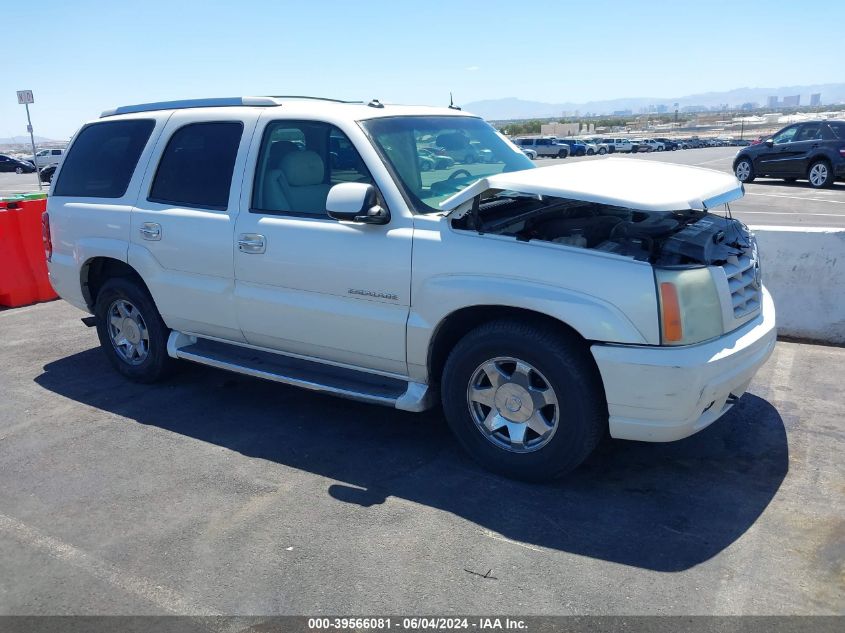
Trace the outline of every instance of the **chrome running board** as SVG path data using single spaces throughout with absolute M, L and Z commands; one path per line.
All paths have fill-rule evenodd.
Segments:
M 426 410 L 434 405 L 436 396 L 427 385 L 292 357 L 276 352 L 203 338 L 172 330 L 168 342 L 167 349 L 169 356 L 242 374 L 354 400 L 415 412 Z

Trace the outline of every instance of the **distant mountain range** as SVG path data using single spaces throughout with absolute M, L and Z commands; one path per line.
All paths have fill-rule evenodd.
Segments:
M 17 136 L 4 138 L 0 138 L 0 145 L 19 145 L 21 144 L 30 145 L 30 138 L 27 134 L 23 136 Z M 42 137 L 35 135 L 34 138 L 36 146 L 42 143 L 47 143 L 56 142 L 52 139 Z
M 617 111 L 631 111 L 636 114 L 643 108 L 658 105 L 667 106 L 669 112 L 673 112 L 676 102 L 680 109 L 689 106 L 719 107 L 726 104 L 732 107 L 738 107 L 745 103 L 756 103 L 765 108 L 769 96 L 778 96 L 781 101 L 786 96 L 801 95 L 801 105 L 809 105 L 810 94 L 821 93 L 821 104 L 833 104 L 845 102 L 845 83 L 790 86 L 775 88 L 740 88 L 723 92 L 711 92 L 675 97 L 647 97 L 623 98 L 601 101 L 550 103 L 526 100 L 513 97 L 461 104 L 463 109 L 491 120 L 562 117 L 566 112 L 570 117 L 576 110 L 581 116 L 587 113 L 607 115 Z

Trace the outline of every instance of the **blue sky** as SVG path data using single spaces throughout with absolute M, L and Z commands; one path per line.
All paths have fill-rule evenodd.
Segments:
M 423 2 L 366 0 L 356 2 L 288 0 L 3 0 L 0 7 L 0 29 L 8 45 L 0 71 L 0 137 L 25 134 L 25 109 L 16 103 L 15 90 L 32 89 L 37 100 L 31 111 L 36 134 L 57 139 L 69 137 L 82 122 L 115 105 L 167 99 L 264 94 L 302 94 L 411 103 L 446 104 L 451 89 L 457 103 L 513 96 L 548 102 L 576 101 L 645 96 L 668 97 L 748 86 L 768 87 L 845 81 L 841 39 L 845 22 L 845 0 L 818 0 L 811 5 L 790 1 L 683 0 L 497 1 L 427 0 Z M 24 58 L 34 46 L 38 54 Z

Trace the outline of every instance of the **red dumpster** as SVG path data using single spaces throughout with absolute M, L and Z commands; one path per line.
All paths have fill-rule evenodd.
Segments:
M 42 215 L 46 208 L 46 199 L 7 201 L 0 207 L 0 306 L 15 307 L 53 299 L 57 297 L 49 282 L 42 238 L 41 221 Z

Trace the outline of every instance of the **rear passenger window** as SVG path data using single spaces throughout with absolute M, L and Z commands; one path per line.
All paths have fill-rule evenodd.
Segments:
M 210 122 L 189 124 L 177 130 L 170 139 L 162 155 L 149 196 L 150 201 L 181 206 L 207 208 L 218 210 L 227 210 L 234 165 L 243 130 L 242 122 Z
M 797 141 L 805 141 L 821 139 L 822 137 L 820 124 L 805 124 L 801 129 L 795 139 Z
M 95 123 L 86 127 L 80 132 L 66 156 L 57 182 L 53 191 L 53 196 L 93 197 L 100 198 L 120 198 L 124 196 L 137 163 L 155 125 L 154 121 L 138 119 Z

